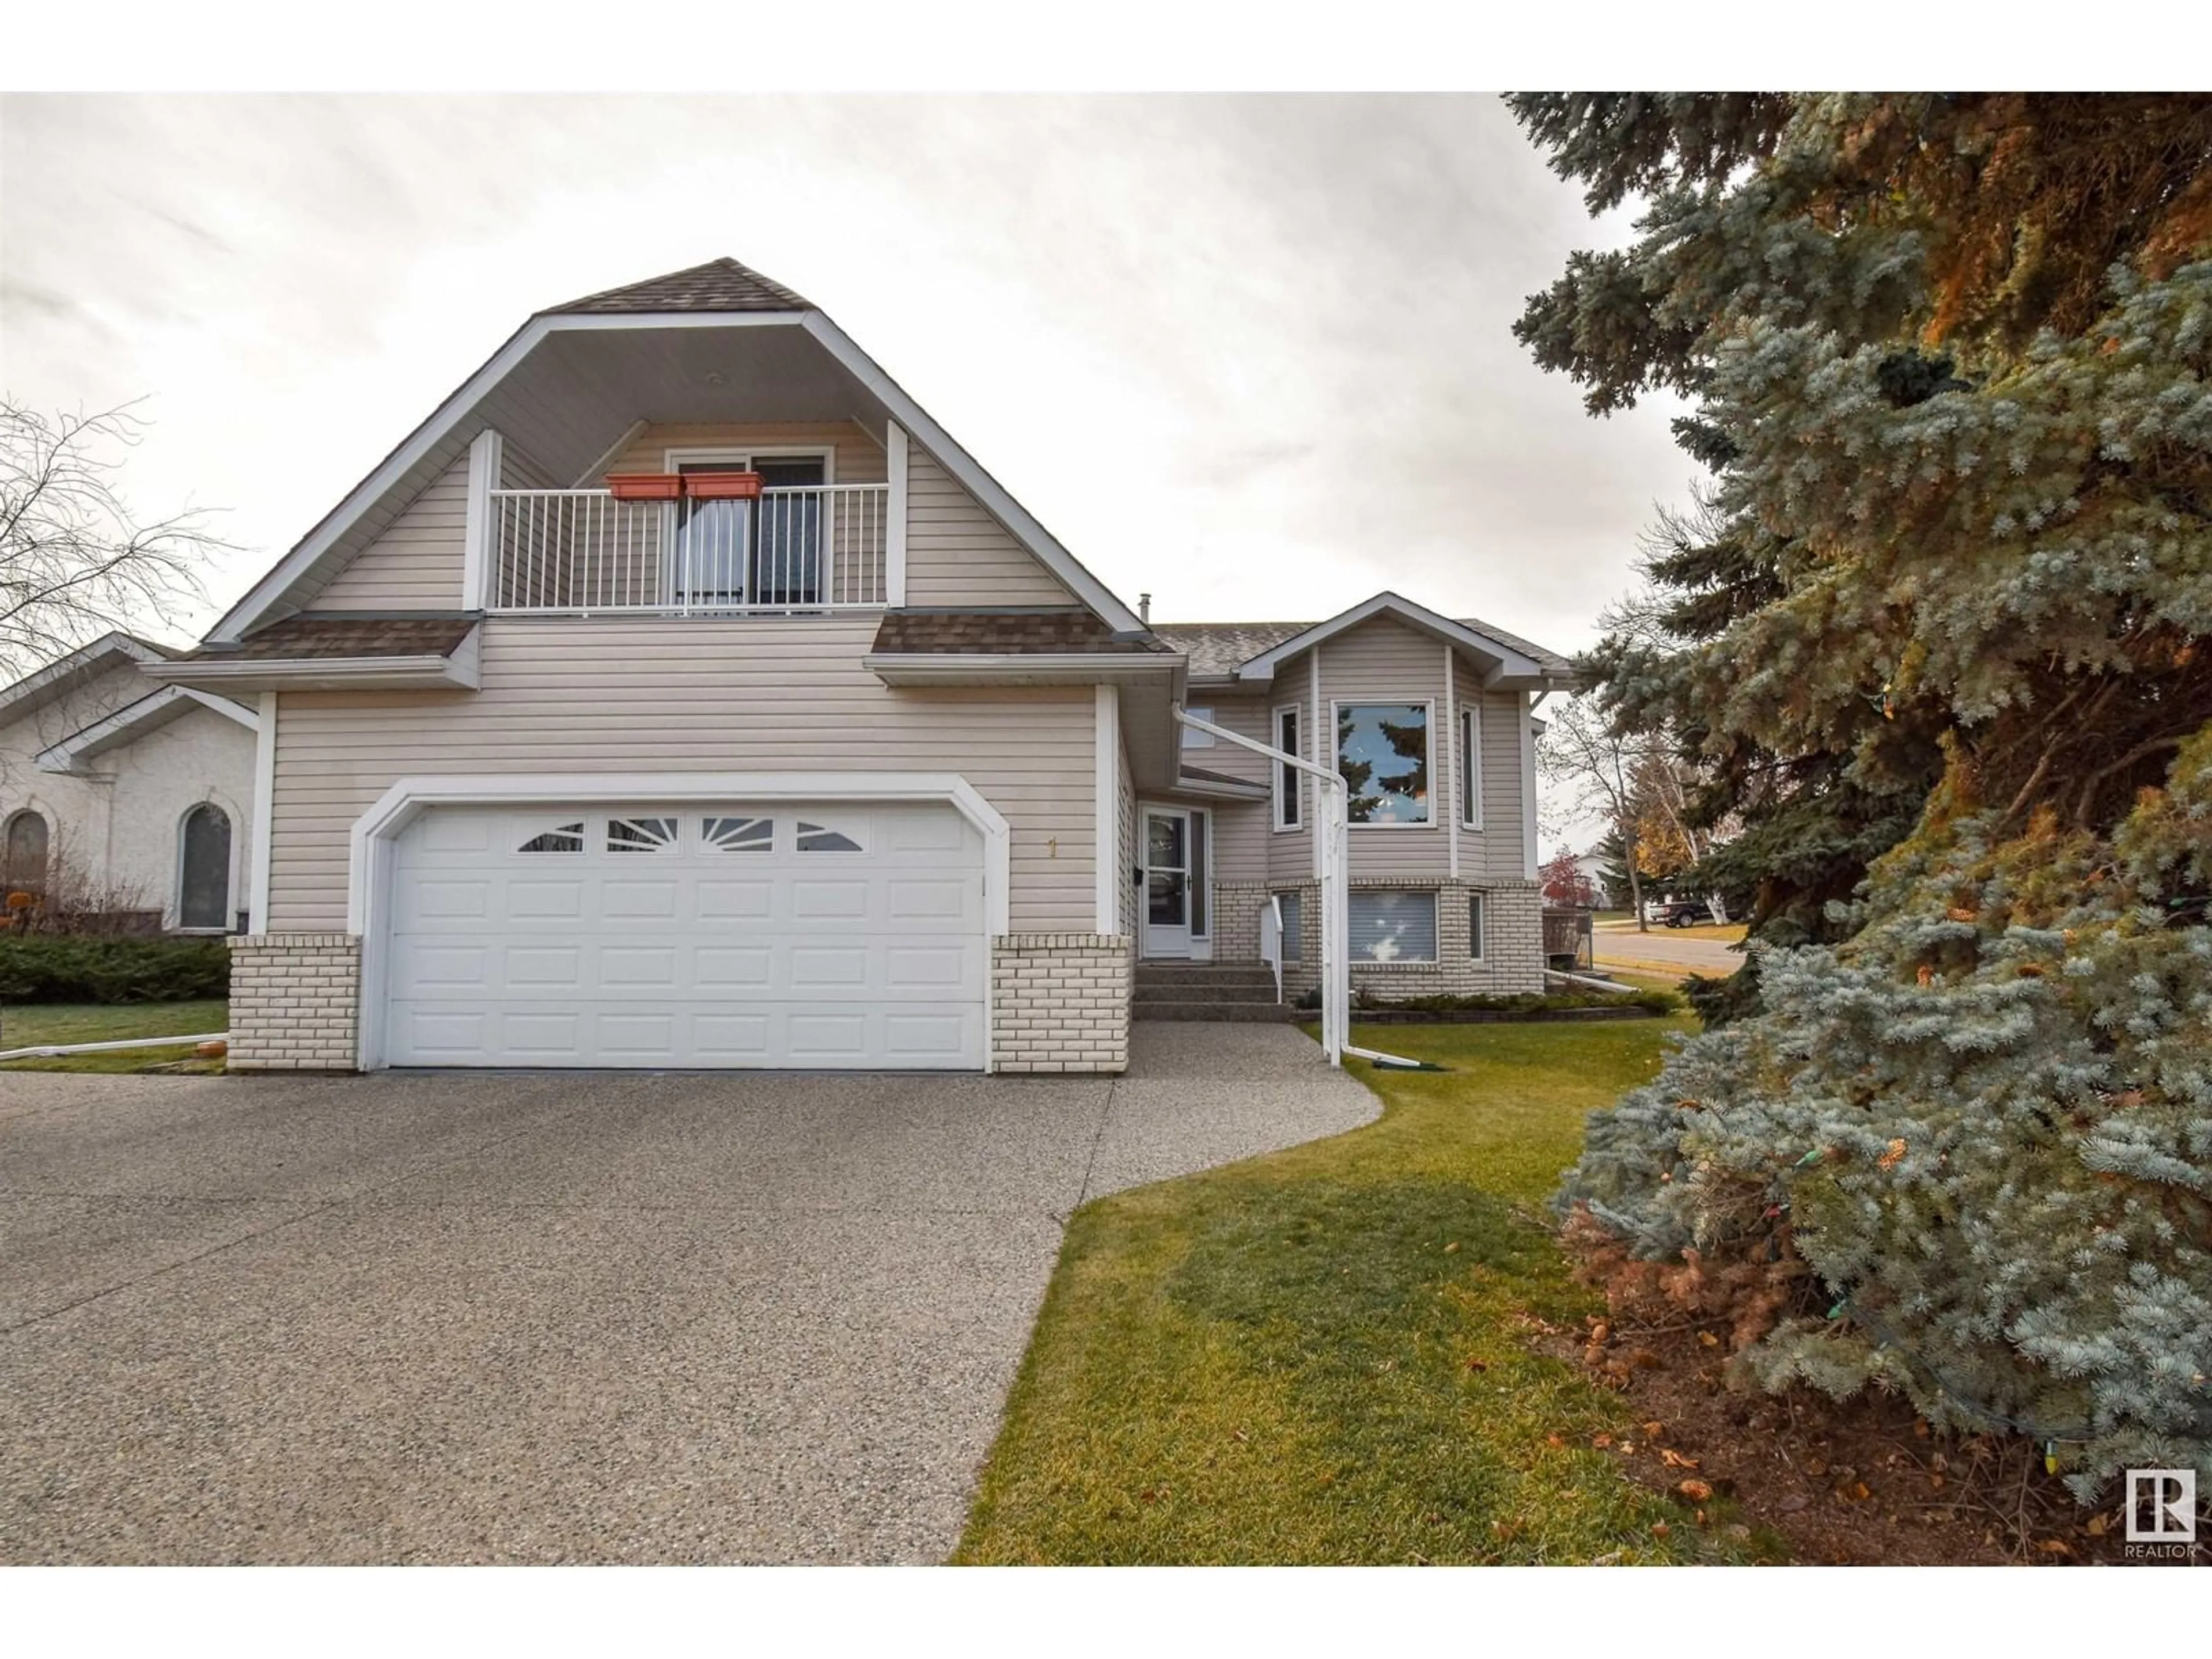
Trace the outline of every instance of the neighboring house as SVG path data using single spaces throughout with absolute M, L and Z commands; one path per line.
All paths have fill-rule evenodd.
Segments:
M 73 924 L 219 933 L 244 930 L 253 839 L 249 810 L 257 746 L 255 712 L 222 695 L 149 680 L 143 670 L 170 660 L 173 653 L 130 635 L 114 632 L 36 671 L 0 691 L 0 893 L 26 896 L 52 917 L 67 913 Z
M 234 942 L 231 1062 L 244 1068 L 412 1066 L 789 1066 L 1115 1072 L 1126 1066 L 1136 956 L 1255 962 L 1267 901 L 1287 899 L 1293 988 L 1316 975 L 1296 910 L 1312 902 L 1314 789 L 1280 783 L 1269 760 L 1177 726 L 1181 703 L 1305 755 L 1341 749 L 1356 781 L 1353 919 L 1362 981 L 1388 991 L 1534 988 L 1540 982 L 1529 698 L 1569 681 L 1564 661 L 1491 627 L 1450 621 L 1388 593 L 1322 623 L 1152 629 L 1101 584 L 818 309 L 725 259 L 541 312 L 406 439 L 185 659 L 149 671 L 170 684 L 253 700 L 258 721 L 256 932 Z

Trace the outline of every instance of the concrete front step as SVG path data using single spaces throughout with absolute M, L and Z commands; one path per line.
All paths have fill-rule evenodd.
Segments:
M 1202 1001 L 1192 1000 L 1152 1001 L 1139 1000 L 1133 1004 L 1132 1019 L 1148 1022 L 1182 1022 L 1221 1021 L 1238 1023 L 1292 1023 L 1302 1017 L 1299 1010 L 1273 1001 Z
M 1140 963 L 1135 970 L 1136 983 L 1179 987 L 1230 985 L 1257 985 L 1273 988 L 1273 972 L 1266 966 L 1194 964 L 1172 965 Z

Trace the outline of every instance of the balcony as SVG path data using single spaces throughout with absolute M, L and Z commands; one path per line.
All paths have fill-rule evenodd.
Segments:
M 889 601 L 890 485 L 873 483 L 764 489 L 757 500 L 620 501 L 607 490 L 489 490 L 488 604 L 493 613 L 697 617 L 801 616 L 884 607 Z

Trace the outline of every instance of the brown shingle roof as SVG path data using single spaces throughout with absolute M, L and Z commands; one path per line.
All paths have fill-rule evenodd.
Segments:
M 1190 658 L 1189 673 L 1199 678 L 1228 676 L 1243 664 L 1316 626 L 1315 622 L 1259 623 L 1154 623 L 1154 633 Z M 1570 672 L 1572 665 L 1562 656 L 1480 619 L 1462 617 L 1460 623 L 1528 657 L 1551 672 Z
M 1118 634 L 1092 612 L 1080 608 L 1006 608 L 955 611 L 903 610 L 886 612 L 873 644 L 874 652 L 885 654 L 1002 653 L 1013 654 L 1075 653 L 1167 653 L 1171 647 L 1148 635 Z
M 545 313 L 740 312 L 805 310 L 813 308 L 802 296 L 727 257 L 547 308 Z
M 465 617 L 432 616 L 349 617 L 297 615 L 251 634 L 234 646 L 205 647 L 190 654 L 195 659 L 280 659 L 449 655 L 477 624 L 476 619 Z

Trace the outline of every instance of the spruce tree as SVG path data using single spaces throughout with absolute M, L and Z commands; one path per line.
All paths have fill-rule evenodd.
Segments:
M 1743 1370 L 1767 1385 L 1897 1386 L 1937 1423 L 2032 1434 L 2087 1499 L 2121 1468 L 2192 1463 L 2212 1482 L 2212 99 L 2199 96 L 1535 94 L 1510 100 L 1532 137 L 1597 210 L 1641 198 L 1638 240 L 1621 252 L 1578 254 L 1517 325 L 1540 364 L 1573 375 L 1598 415 L 1663 387 L 1691 400 L 1677 440 L 1711 475 L 1710 511 L 1649 558 L 1661 625 L 1610 636 L 1590 659 L 1607 708 L 1625 726 L 1673 731 L 1707 785 L 1695 815 L 1742 828 L 1708 863 L 1705 885 L 1753 893 L 1757 997 L 1679 1052 L 1656 1083 L 1600 1115 L 1562 1196 L 1585 1243 L 1638 1257 L 1684 1297 L 1733 1298 Z

